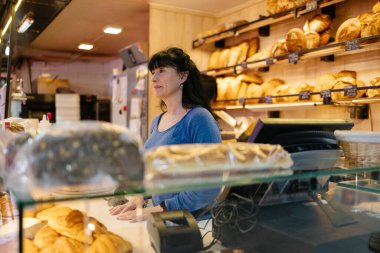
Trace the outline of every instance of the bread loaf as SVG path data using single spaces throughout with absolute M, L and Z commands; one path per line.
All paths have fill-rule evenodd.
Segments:
M 220 64 L 219 58 L 222 50 L 220 49 L 216 49 L 218 50 L 213 51 L 211 55 L 210 56 L 208 63 L 208 69 L 213 69 L 221 67 L 219 66 L 219 62 Z
M 57 239 L 54 243 L 48 247 L 42 249 L 40 253 L 83 253 L 85 248 L 83 243 L 68 237 L 61 236 L 57 238 Z
M 294 29 L 289 30 L 286 37 L 286 46 L 288 51 L 290 52 L 299 51 L 306 48 L 306 37 L 304 33 L 301 29 L 297 28 L 292 28 Z
M 262 95 L 267 96 L 272 96 L 276 95 L 276 88 L 281 85 L 285 84 L 285 81 L 284 81 L 280 79 L 272 79 L 267 82 L 263 83 L 262 86 L 264 94 Z
M 283 95 L 289 95 L 298 94 L 298 90 L 296 86 L 297 85 L 287 84 L 283 84 L 285 85 L 281 85 L 276 88 L 276 95 L 280 96 Z M 289 97 L 284 97 L 276 98 L 275 97 L 274 102 L 294 102 L 298 101 L 298 96 L 293 96 Z
M 368 89 L 366 92 L 367 96 L 371 98 L 374 97 L 380 97 L 380 89 Z M 370 86 L 380 86 L 380 76 L 373 78 L 370 82 Z
M 372 11 L 374 13 L 380 13 L 380 1 L 376 1 L 378 2 L 373 6 Z
M 255 37 L 253 38 L 248 41 L 249 47 L 247 54 L 247 59 L 254 55 L 258 51 L 259 47 L 259 38 L 257 37 Z
M 253 83 L 252 83 L 248 85 L 246 93 L 246 98 L 255 98 L 262 97 L 263 93 L 263 88 L 259 85 L 257 85 Z M 258 100 L 251 100 L 248 102 L 253 103 L 257 103 L 260 101 Z
M 329 41 L 332 33 L 332 29 L 330 28 L 328 28 L 328 29 L 321 33 L 320 36 L 320 46 L 322 46 L 328 44 Z
M 226 93 L 228 86 L 228 81 L 226 79 L 228 78 L 218 78 L 216 79 L 217 85 L 217 96 L 216 100 L 218 101 L 226 99 Z M 229 79 L 231 79 L 230 77 Z
M 236 65 L 240 56 L 241 52 L 241 48 L 238 46 L 234 46 L 236 47 L 231 47 L 230 50 L 229 57 L 228 61 L 227 66 L 232 66 Z
M 230 78 L 229 77 L 228 82 L 225 95 L 225 99 L 238 99 L 238 95 L 241 83 L 241 82 L 239 79 L 235 78 Z
M 270 51 L 261 51 L 263 52 L 259 52 L 251 56 L 247 59 L 247 62 L 252 62 L 265 59 L 270 57 L 272 56 Z
M 318 87 L 319 91 L 325 90 L 332 89 L 333 86 L 335 81 L 339 76 L 332 74 L 324 74 L 318 78 L 316 82 L 316 86 Z
M 307 49 L 311 49 L 314 48 L 319 47 L 320 43 L 320 37 L 319 33 L 313 32 L 307 32 L 305 33 L 306 39 L 306 47 Z
M 243 82 L 249 83 L 262 84 L 263 82 L 262 78 L 260 76 L 253 74 L 241 74 L 237 76 L 237 79 Z
M 350 40 L 361 37 L 360 36 L 361 30 L 361 24 L 358 18 L 350 18 L 341 24 L 337 31 L 336 36 L 336 41 L 338 42 L 342 42 L 348 40 Z
M 223 49 L 221 53 L 220 53 L 218 66 L 221 67 L 227 67 L 229 62 L 230 49 L 228 48 L 224 48 L 226 49 Z
M 278 56 L 284 54 L 288 53 L 287 44 L 288 43 L 284 40 L 279 40 L 273 44 L 271 49 L 270 52 L 270 57 Z M 262 59 L 264 59 L 263 57 Z
M 319 14 L 315 16 L 309 21 L 309 28 L 310 32 L 315 32 L 319 33 L 329 28 L 332 23 L 332 19 L 329 15 L 325 14 Z
M 357 78 L 357 74 L 356 71 L 347 70 L 344 70 L 340 71 L 340 72 L 336 74 L 336 76 L 343 77 L 350 77 L 355 79 Z
M 237 97 L 237 98 L 241 99 L 239 98 L 244 98 L 246 97 L 246 93 L 248 85 L 247 83 L 243 82 L 241 82 L 241 83 Z
M 361 15 L 357 18 L 360 20 L 361 26 L 361 37 L 366 37 L 380 34 L 380 13 L 365 13 Z
M 240 47 L 240 52 L 237 62 L 237 64 L 241 63 L 245 61 L 246 61 L 248 53 L 249 47 L 249 46 L 248 42 L 243 42 L 238 45 L 239 49 Z
M 335 89 L 342 89 L 347 86 L 353 85 L 357 85 L 357 83 L 355 79 L 351 77 L 343 77 L 336 79 L 334 83 L 332 88 Z M 339 100 L 343 98 L 344 98 L 344 93 L 343 91 L 341 92 L 333 92 L 331 95 L 332 100 L 335 101 Z

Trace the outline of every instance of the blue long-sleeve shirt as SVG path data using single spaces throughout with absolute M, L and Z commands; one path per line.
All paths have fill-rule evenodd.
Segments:
M 220 132 L 216 122 L 209 111 L 201 107 L 194 107 L 177 123 L 165 131 L 159 132 L 158 129 L 158 125 L 163 114 L 156 117 L 152 122 L 151 135 L 145 143 L 144 148 L 148 150 L 155 147 L 166 145 L 198 143 L 221 143 L 221 137 Z M 220 189 L 212 189 L 189 191 L 168 194 L 156 195 L 152 197 L 154 205 L 158 205 L 164 200 L 168 210 L 177 210 L 186 209 L 192 212 L 204 207 L 213 202 L 220 191 Z

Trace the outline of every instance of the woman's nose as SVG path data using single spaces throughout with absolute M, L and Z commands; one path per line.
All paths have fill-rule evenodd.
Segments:
M 152 73 L 152 81 L 157 81 L 158 79 L 158 73 L 154 73 L 153 75 Z

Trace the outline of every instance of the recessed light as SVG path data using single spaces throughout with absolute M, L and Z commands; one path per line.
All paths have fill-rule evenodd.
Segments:
M 92 44 L 87 43 L 83 43 L 79 45 L 78 48 L 84 50 L 89 50 L 93 49 L 94 45 Z
M 107 26 L 103 28 L 103 32 L 108 34 L 112 34 L 116 35 L 122 32 L 123 28 L 119 26 Z

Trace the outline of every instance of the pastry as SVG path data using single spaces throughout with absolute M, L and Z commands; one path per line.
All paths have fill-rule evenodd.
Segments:
M 380 97 L 380 89 L 368 89 L 366 92 L 367 96 L 371 98 L 374 97 Z M 380 76 L 373 78 L 370 82 L 370 86 L 380 86 Z
M 40 229 L 36 234 L 34 239 L 34 243 L 38 248 L 43 249 L 48 247 L 54 244 L 55 242 L 60 236 L 57 232 L 47 225 L 46 225 Z
M 279 168 L 288 168 L 293 164 L 288 153 L 279 145 L 259 144 L 247 143 L 220 143 L 216 144 L 189 144 L 162 146 L 150 150 L 145 153 L 146 169 L 146 181 L 159 180 L 166 178 L 182 176 L 203 176 L 222 173 L 227 170 L 232 171 L 248 171 L 265 170 Z
M 328 44 L 329 41 L 332 33 L 332 29 L 330 28 L 328 28 L 328 29 L 321 33 L 320 36 L 320 46 L 322 46 Z
M 262 84 L 263 82 L 262 78 L 260 76 L 253 74 L 241 74 L 237 76 L 237 79 L 243 82 L 249 83 Z
M 47 221 L 56 217 L 67 216 L 72 210 L 72 209 L 68 207 L 62 206 L 57 205 L 50 208 L 43 210 L 36 215 L 37 218 L 43 221 Z
M 273 44 L 271 49 L 270 52 L 270 57 L 273 57 L 288 53 L 287 44 L 285 40 L 279 40 Z M 262 57 L 261 59 L 263 59 Z
M 338 42 L 342 42 L 348 40 L 350 40 L 361 37 L 360 36 L 361 30 L 361 24 L 358 18 L 350 18 L 341 24 L 337 31 L 336 36 L 336 41 Z
M 109 232 L 105 234 L 99 234 L 95 236 L 95 240 L 91 245 L 85 252 L 86 253 L 105 253 L 103 252 L 110 253 L 127 253 L 132 252 L 132 247 L 131 243 L 125 240 L 119 236 L 115 234 Z
M 286 37 L 286 46 L 288 51 L 290 52 L 299 51 L 306 48 L 306 37 L 304 33 L 301 29 L 297 28 L 292 28 L 294 29 L 289 30 Z
M 213 52 L 212 53 L 209 59 L 208 65 L 208 69 L 213 69 L 221 67 L 219 65 L 219 59 L 221 52 L 221 51 L 222 50 L 218 49 Z
M 257 37 L 255 37 L 253 38 L 248 41 L 249 47 L 247 54 L 247 59 L 254 55 L 258 51 L 259 47 L 259 38 Z
M 376 1 L 378 2 L 373 6 L 372 11 L 374 13 L 380 13 L 380 1 Z
M 366 37 L 380 34 L 380 13 L 365 13 L 361 15 L 357 18 L 360 20 L 361 26 L 361 37 Z
M 61 236 L 56 239 L 56 240 L 53 244 L 41 250 L 40 253 L 83 253 L 85 248 L 83 243 L 68 237 Z
M 329 28 L 332 23 L 332 19 L 329 15 L 325 14 L 317 14 L 319 15 L 314 16 L 308 23 L 309 32 L 315 32 L 319 33 Z M 303 30 L 306 32 L 307 32 L 305 29 Z
M 306 39 L 306 47 L 307 49 L 311 49 L 314 48 L 319 47 L 320 43 L 320 37 L 319 33 L 313 32 L 307 32 L 305 33 Z
M 39 248 L 33 243 L 34 242 L 28 239 L 23 239 L 23 252 L 26 253 L 39 253 Z
M 105 233 L 107 229 L 105 226 L 95 219 L 91 217 L 85 217 L 83 213 L 78 210 L 73 210 L 65 216 L 54 217 L 48 220 L 48 225 L 57 232 L 63 235 L 81 242 L 85 242 L 91 243 L 93 240 L 93 233 Z M 92 234 L 87 234 L 87 231 L 85 229 L 85 220 L 87 220 L 89 224 L 93 224 Z

